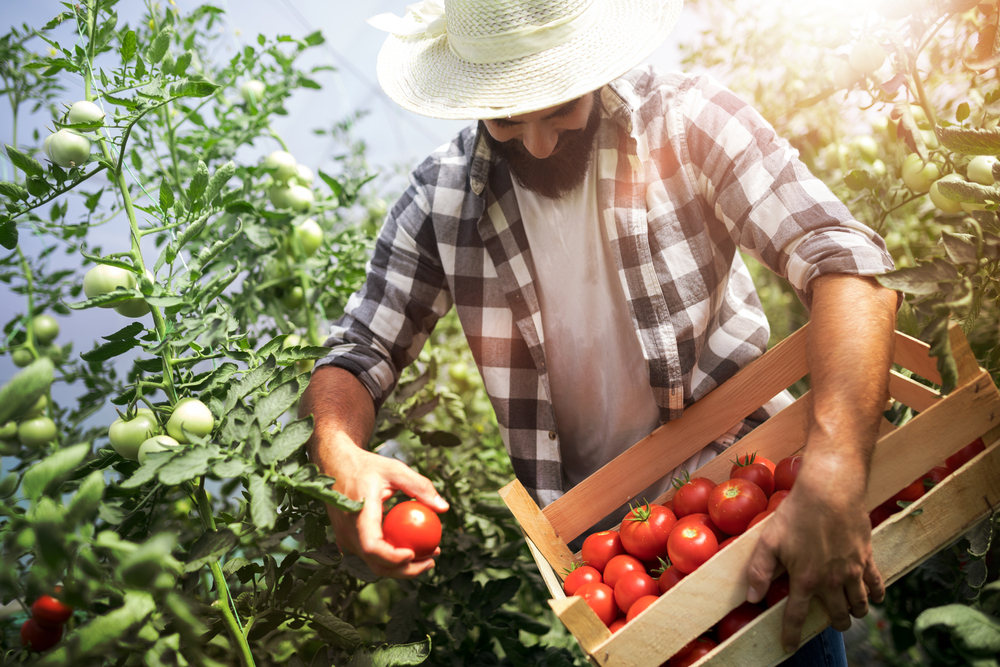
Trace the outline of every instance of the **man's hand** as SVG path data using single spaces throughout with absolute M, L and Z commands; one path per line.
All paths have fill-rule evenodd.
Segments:
M 808 451 L 790 495 L 781 503 L 763 531 L 749 566 L 749 601 L 755 603 L 763 599 L 780 563 L 789 571 L 790 591 L 785 607 L 782 642 L 787 652 L 794 652 L 798 646 L 811 599 L 815 595 L 825 604 L 836 630 L 845 631 L 851 626 L 850 616 L 863 617 L 868 613 L 868 601 L 881 602 L 886 588 L 872 558 L 870 522 L 863 505 L 866 485 L 865 467 L 840 456 L 809 455 Z
M 396 548 L 384 541 L 382 530 L 382 504 L 397 491 L 401 491 L 439 512 L 447 511 L 448 505 L 438 494 L 430 481 L 399 461 L 368 452 L 365 448 L 374 430 L 375 410 L 371 397 L 363 384 L 348 371 L 333 367 L 324 367 L 315 372 L 300 402 L 299 416 L 312 414 L 314 418 L 314 433 L 308 444 L 310 459 L 325 474 L 335 478 L 334 489 L 354 500 L 363 501 L 364 506 L 359 513 L 344 512 L 328 505 L 327 510 L 340 547 L 361 557 L 377 575 L 397 578 L 414 577 L 434 566 L 432 557 L 415 562 L 413 550 Z

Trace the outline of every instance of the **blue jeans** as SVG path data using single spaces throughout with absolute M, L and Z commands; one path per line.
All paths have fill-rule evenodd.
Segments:
M 847 667 L 846 651 L 842 633 L 830 627 L 802 646 L 797 652 L 781 663 L 781 667 Z

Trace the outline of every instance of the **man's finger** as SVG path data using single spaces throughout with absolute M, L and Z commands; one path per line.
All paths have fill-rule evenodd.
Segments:
M 864 582 L 858 579 L 853 581 L 848 581 L 845 585 L 845 592 L 851 616 L 858 618 L 864 617 L 868 612 L 868 596 Z
M 401 464 L 392 468 L 390 480 L 395 487 L 439 513 L 445 512 L 449 509 L 449 505 L 439 494 L 429 479 L 415 472 L 407 466 Z
M 787 653 L 794 653 L 798 648 L 801 638 L 801 633 L 808 611 L 811 594 L 796 589 L 793 582 L 787 601 L 783 617 L 782 646 Z
M 873 602 L 877 604 L 883 602 L 885 595 L 885 586 L 881 575 L 875 563 L 873 558 L 869 558 L 866 564 L 865 571 L 863 576 L 864 582 L 868 589 L 868 598 Z
M 826 591 L 819 596 L 826 607 L 831 619 L 831 624 L 837 631 L 844 632 L 851 627 L 850 609 L 847 597 L 843 589 L 838 588 Z
M 759 603 L 766 595 L 779 564 L 778 555 L 775 549 L 770 546 L 764 533 L 759 539 L 748 566 L 748 586 L 747 601 L 753 604 Z

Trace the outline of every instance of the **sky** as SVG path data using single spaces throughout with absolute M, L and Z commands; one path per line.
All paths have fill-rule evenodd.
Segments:
M 217 0 L 214 4 L 227 11 L 227 24 L 222 29 L 231 36 L 219 58 L 227 59 L 245 44 L 256 43 L 257 34 L 302 37 L 320 29 L 327 40 L 323 46 L 309 51 L 300 61 L 302 66 L 333 65 L 337 71 L 320 73 L 316 78 L 323 86 L 322 90 L 298 90 L 287 104 L 289 115 L 277 118 L 273 124 L 299 162 L 316 169 L 332 158 L 335 146 L 327 141 L 317 141 L 313 128 L 329 128 L 333 123 L 359 110 L 370 112 L 355 127 L 355 136 L 366 141 L 370 163 L 383 174 L 391 174 L 400 164 L 410 168 L 464 127 L 467 122 L 432 119 L 402 110 L 383 93 L 376 82 L 376 60 L 385 35 L 364 22 L 372 15 L 388 12 L 403 16 L 407 0 L 365 0 L 357 3 L 344 0 Z M 40 27 L 64 9 L 58 0 L 0 0 L 0 25 L 5 33 L 13 26 Z M 58 342 L 73 340 L 76 353 L 90 349 L 101 334 L 108 334 L 107 310 L 93 309 L 58 318 L 63 330 Z M 670 39 L 646 61 L 671 70 L 680 66 L 676 39 Z M 12 314 L 24 310 L 24 300 L 0 285 L 0 322 L 6 322 Z M 145 3 L 138 0 L 121 0 L 118 5 L 119 24 L 135 23 L 143 12 Z M 30 143 L 32 128 L 42 129 L 51 119 L 40 116 L 19 120 L 18 139 L 21 144 Z M 0 140 L 11 144 L 13 124 L 9 105 L 0 102 Z M 701 28 L 703 21 L 687 8 L 673 34 L 680 35 Z M 82 82 L 64 74 L 62 79 L 67 88 L 67 103 L 83 97 Z M 8 356 L 0 356 L 0 385 L 16 371 Z M 22 229 L 22 245 L 27 252 L 37 252 L 45 240 L 32 238 Z M 12 178 L 5 155 L 0 154 L 0 181 Z M 174 0 L 183 14 L 202 3 L 191 0 Z M 75 41 L 68 27 L 60 27 L 59 41 Z M 262 143 L 259 147 L 261 155 L 279 147 Z M 108 234 L 109 246 L 118 232 L 102 229 L 97 234 Z M 39 50 L 46 46 L 39 40 L 34 40 Z

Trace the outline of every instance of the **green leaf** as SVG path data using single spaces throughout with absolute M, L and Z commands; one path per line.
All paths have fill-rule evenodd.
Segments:
M 114 290 L 94 297 L 82 302 L 77 302 L 65 304 L 70 308 L 74 310 L 81 310 L 114 304 L 123 301 L 134 298 L 145 298 L 143 294 L 136 289 L 129 289 L 119 286 Z
M 193 480 L 207 473 L 213 462 L 223 457 L 217 446 L 211 446 L 196 446 L 184 451 L 180 454 L 175 456 L 158 470 L 158 477 L 160 482 L 169 486 L 175 486 L 187 481 Z
M 137 322 L 133 322 L 113 333 L 106 336 L 102 336 L 103 339 L 109 341 L 134 341 L 139 335 L 145 331 L 143 325 Z
M 4 181 L 5 182 L 0 182 L 0 193 L 10 199 L 16 201 L 23 200 L 27 200 L 30 196 L 28 191 L 18 184 Z
M 180 55 L 177 59 L 174 66 L 174 72 L 175 76 L 184 76 L 185 73 L 192 60 L 192 51 L 187 51 Z
M 179 234 L 177 238 L 169 243 L 165 251 L 164 257 L 167 263 L 173 263 L 182 247 L 200 234 L 207 224 L 211 214 L 206 213 L 191 223 Z M 189 189 L 189 196 L 191 191 Z
M 217 256 L 234 242 L 242 232 L 242 223 L 238 220 L 236 225 L 236 229 L 229 237 L 215 242 L 211 245 L 203 248 L 193 260 L 188 264 L 189 272 L 192 276 L 196 276 L 200 275 L 204 267 L 209 266 L 216 256 Z
M 966 102 L 962 102 L 956 110 L 956 120 L 960 123 L 967 119 L 970 114 L 970 105 Z
M 103 344 L 91 350 L 80 355 L 83 360 L 89 363 L 96 363 L 105 361 L 121 355 L 129 351 L 139 345 L 138 341 L 132 340 L 120 340 Z
M 207 165 L 203 161 L 199 160 L 194 174 L 186 194 L 190 204 L 198 201 L 204 193 L 208 183 L 209 177 Z
M 424 641 L 407 644 L 398 644 L 378 647 L 373 650 L 362 648 L 358 649 L 347 663 L 346 667 L 392 667 L 418 665 L 423 664 L 430 655 L 431 647 L 431 640 L 428 636 Z
M 888 288 L 912 294 L 923 295 L 936 293 L 941 290 L 941 283 L 957 280 L 959 276 L 957 269 L 942 258 L 936 258 L 930 262 L 926 262 L 915 267 L 905 267 L 876 277 L 880 284 Z
M 45 170 L 39 162 L 33 158 L 21 152 L 9 145 L 5 145 L 7 153 L 13 165 L 28 175 L 44 178 Z
M 948 648 L 953 648 L 965 659 L 996 657 L 1000 652 L 1000 620 L 988 616 L 976 609 L 960 604 L 951 604 L 925 610 L 916 618 L 914 629 L 921 643 L 932 655 L 947 660 Z
M 846 185 L 853 191 L 859 191 L 867 189 L 874 189 L 877 185 L 877 181 L 871 173 L 863 169 L 856 169 L 849 172 L 844 179 Z
M 259 458 L 263 464 L 269 465 L 286 460 L 302 448 L 312 435 L 313 425 L 311 416 L 304 419 L 294 421 L 287 425 L 275 436 L 271 445 L 261 447 Z
M 269 393 L 258 400 L 254 410 L 255 419 L 260 427 L 265 429 L 273 423 L 292 407 L 297 400 L 301 392 L 298 380 L 292 380 L 272 389 Z
M 960 202 L 982 204 L 989 200 L 1000 201 L 1000 189 L 990 186 L 985 186 L 975 183 L 956 180 L 939 180 L 937 183 L 939 192 L 948 199 Z
M 251 517 L 253 523 L 258 529 L 269 530 L 274 527 L 277 517 L 277 504 L 275 490 L 264 478 L 257 474 L 253 474 L 249 476 L 248 490 L 251 497 L 250 501 Z
M 958 373 L 957 366 L 952 353 L 948 331 L 950 317 L 946 313 L 930 321 L 920 333 L 920 338 L 930 346 L 929 354 L 937 358 L 937 369 L 942 379 L 941 393 L 946 395 L 957 386 Z
M 978 559 L 986 556 L 989 551 L 993 535 L 993 517 L 988 517 L 982 521 L 967 532 L 965 536 L 969 541 L 969 546 L 968 551 L 971 556 Z
M 22 481 L 22 490 L 27 498 L 35 502 L 44 494 L 56 490 L 60 484 L 71 476 L 76 469 L 86 458 L 90 454 L 91 446 L 87 443 L 81 443 L 55 452 L 25 472 Z
M 319 635 L 328 641 L 332 641 L 346 649 L 352 649 L 361 644 L 361 639 L 354 627 L 341 619 L 332 615 L 316 613 L 310 616 L 310 622 L 317 631 Z
M 986 129 L 964 129 L 956 127 L 938 127 L 938 134 L 940 141 L 948 150 L 967 155 L 995 155 L 1000 154 L 1000 128 Z
M 175 83 L 169 87 L 169 93 L 172 98 L 189 97 L 203 98 L 212 95 L 219 89 L 218 85 L 202 80 L 197 81 L 186 79 Z
M 187 560 L 184 567 L 187 572 L 193 572 L 221 559 L 239 543 L 239 539 L 228 527 L 217 531 L 209 531 L 202 534 L 189 549 Z
M 166 54 L 170 44 L 173 33 L 170 28 L 164 28 L 156 37 L 153 43 L 149 48 L 146 53 L 147 58 L 150 64 L 156 64 L 160 62 Z
M 4 424 L 13 418 L 19 417 L 27 410 L 37 402 L 40 397 L 48 392 L 53 380 L 54 365 L 48 357 L 42 357 L 28 365 L 12 377 L 0 390 L 0 424 Z
M 16 224 L 13 220 L 4 220 L 0 225 L 0 245 L 8 250 L 12 250 L 16 248 L 18 243 L 18 232 Z
M 462 444 L 461 439 L 456 435 L 447 431 L 439 430 L 428 433 L 420 433 L 419 438 L 422 443 L 429 446 L 447 448 L 456 447 Z
M 120 52 L 122 61 L 123 64 L 127 64 L 135 55 L 137 48 L 137 44 L 136 33 L 132 30 L 127 30 L 121 40 Z
M 205 201 L 210 203 L 216 198 L 226 184 L 235 174 L 236 166 L 234 162 L 230 161 L 220 167 L 212 176 L 205 191 Z
M 966 234 L 956 234 L 945 231 L 942 234 L 942 241 L 947 255 L 951 262 L 957 264 L 964 264 L 975 265 L 978 261 L 978 252 L 974 237 Z
M 268 356 L 260 366 L 243 374 L 240 380 L 232 384 L 226 398 L 223 411 L 228 415 L 236 406 L 237 402 L 262 385 L 270 379 L 276 369 L 276 359 L 272 356 Z
M 169 211 L 172 206 L 174 205 L 175 199 L 173 192 L 165 177 L 161 181 L 159 189 L 159 207 L 165 212 Z
M 518 576 L 513 576 L 502 579 L 490 579 L 484 586 L 482 597 L 480 601 L 484 615 L 489 616 L 503 605 L 512 599 L 517 593 L 521 584 L 521 580 Z
M 99 509 L 105 488 L 104 474 L 103 470 L 94 470 L 84 479 L 70 503 L 67 516 L 77 522 L 85 520 Z

